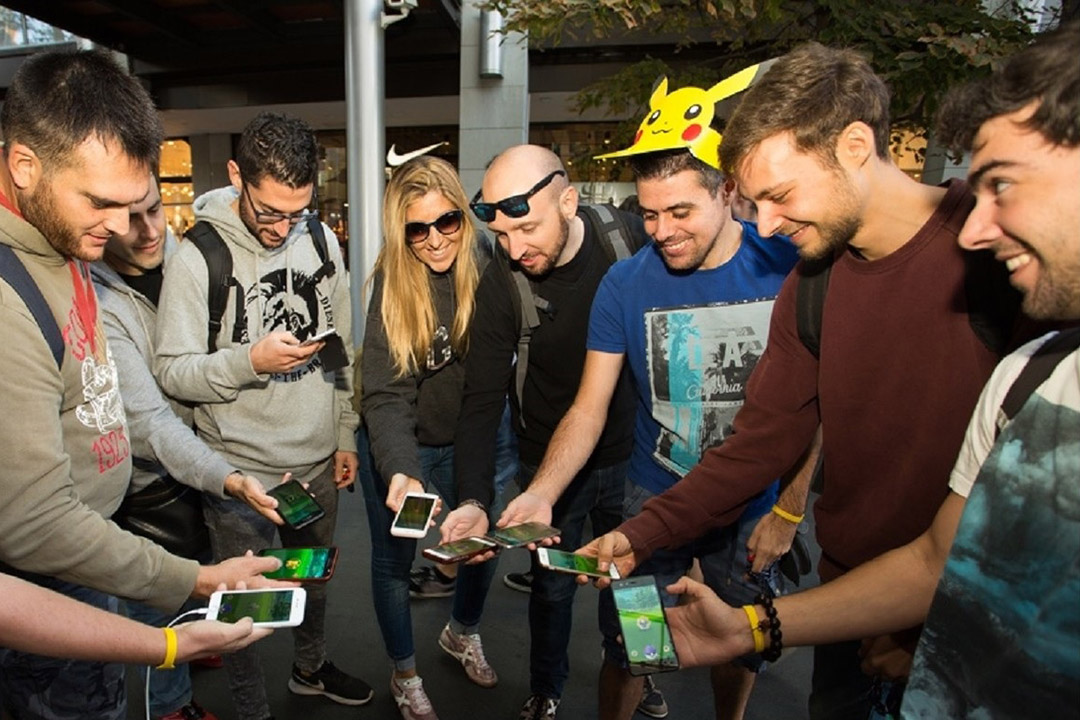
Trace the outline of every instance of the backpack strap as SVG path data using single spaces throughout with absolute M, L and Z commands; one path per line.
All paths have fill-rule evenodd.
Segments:
M 65 350 L 63 338 L 54 316 L 40 290 L 22 262 L 9 246 L 0 244 L 0 275 L 21 298 L 39 327 L 50 349 L 58 368 L 62 366 Z
M 800 266 L 796 297 L 796 321 L 798 334 L 802 343 L 815 358 L 819 358 L 824 304 L 834 257 L 830 255 L 825 258 L 813 261 L 806 261 Z
M 208 334 L 207 345 L 209 354 L 217 350 L 217 339 L 222 327 L 222 319 L 227 304 L 229 287 L 235 288 L 236 296 L 236 309 L 238 322 L 242 311 L 242 301 L 240 286 L 232 275 L 232 261 L 231 252 L 212 224 L 206 221 L 199 221 L 184 234 L 201 252 L 206 263 L 208 275 L 207 295 L 208 307 Z
M 635 234 L 630 228 L 625 216 L 612 205 L 604 204 L 595 205 L 583 204 L 579 206 L 596 232 L 611 263 L 630 257 L 646 243 L 641 240 L 643 234 Z
M 320 259 L 321 265 L 315 277 L 332 277 L 336 271 L 336 267 L 329 257 L 327 242 L 323 226 L 321 220 L 316 214 L 307 220 L 307 228 L 309 233 L 312 238 L 315 249 Z
M 1080 326 L 1057 333 L 1034 352 L 1008 390 L 998 410 L 996 422 L 995 438 L 1005 427 L 1016 415 L 1039 386 L 1043 384 L 1062 360 L 1080 347 Z

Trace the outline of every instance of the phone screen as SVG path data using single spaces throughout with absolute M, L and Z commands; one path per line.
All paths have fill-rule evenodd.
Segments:
M 601 577 L 610 577 L 609 573 L 599 571 L 596 557 L 582 555 L 558 550 L 550 548 L 546 548 L 547 565 L 553 569 L 559 568 L 577 573 Z
M 623 640 L 632 674 L 636 665 L 639 670 L 646 668 L 652 671 L 674 670 L 678 668 L 678 660 L 667 625 L 658 588 L 652 575 L 612 582 L 612 589 L 622 632 Z
M 417 531 L 426 531 L 431 510 L 435 502 L 434 498 L 422 497 L 414 495 L 406 495 L 394 524 L 396 528 Z
M 270 556 L 279 558 L 282 563 L 282 567 L 275 571 L 263 575 L 270 579 L 303 580 L 308 579 L 322 579 L 327 576 L 328 571 L 332 566 L 332 556 L 335 550 L 325 546 L 324 548 L 272 548 L 263 550 L 259 554 L 263 556 Z
M 476 554 L 482 551 L 497 547 L 490 542 L 474 538 L 466 538 L 459 540 L 450 542 L 430 548 L 428 552 L 439 557 L 452 558 Z
M 555 528 L 538 522 L 530 522 L 514 526 L 498 529 L 490 533 L 489 537 L 503 545 L 510 547 L 516 547 L 557 535 L 559 531 Z
M 277 510 L 286 523 L 295 528 L 301 527 L 323 516 L 324 512 L 321 508 L 299 482 L 294 480 L 277 486 L 267 492 L 277 499 L 279 503 Z
M 269 590 L 257 592 L 223 592 L 217 619 L 227 623 L 235 623 L 245 617 L 251 617 L 255 623 L 283 622 L 288 621 L 291 615 L 295 590 Z

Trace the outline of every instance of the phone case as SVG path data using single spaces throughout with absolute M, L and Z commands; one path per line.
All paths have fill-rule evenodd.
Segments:
M 422 551 L 423 556 L 437 563 L 444 564 L 452 564 L 463 561 L 482 553 L 490 550 L 499 551 L 499 546 L 486 539 L 476 538 L 466 538 L 470 539 L 486 540 L 489 544 L 484 547 L 466 552 L 457 553 L 451 555 L 441 551 L 446 548 L 462 541 L 455 541 L 434 547 L 426 548 Z
M 273 556 L 281 558 L 284 566 L 278 571 L 263 574 L 270 579 L 293 580 L 305 583 L 323 583 L 332 578 L 335 571 L 338 557 L 338 548 L 334 546 L 318 548 L 266 548 L 257 553 L 261 556 Z M 286 568 L 287 562 L 282 556 L 286 551 L 299 549 L 322 550 L 328 550 L 329 554 L 323 574 L 316 577 L 297 577 L 289 572 L 290 568 Z
M 312 495 L 296 480 L 290 480 L 289 482 L 273 487 L 266 493 L 279 501 L 279 514 L 288 526 L 294 529 L 301 529 L 325 516 L 325 512 Z M 291 519 L 281 512 L 281 505 L 294 506 L 295 502 L 290 502 L 290 496 L 299 494 L 303 493 L 314 506 L 315 510 L 311 513 L 299 519 Z
M 437 502 L 438 496 L 430 493 L 407 493 L 391 524 L 390 534 L 397 537 L 420 538 L 426 536 Z M 419 497 L 428 506 L 421 522 L 419 515 L 415 515 L 404 521 L 414 526 L 403 524 L 404 514 L 415 506 Z

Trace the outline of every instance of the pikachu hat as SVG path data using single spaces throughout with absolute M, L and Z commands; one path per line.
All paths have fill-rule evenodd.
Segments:
M 641 123 L 631 146 L 625 149 L 597 156 L 596 159 L 615 158 L 653 152 L 686 149 L 696 158 L 719 170 L 719 151 L 722 135 L 711 127 L 716 111 L 716 104 L 748 88 L 769 69 L 774 60 L 769 60 L 746 68 L 726 78 L 707 90 L 695 87 L 684 87 L 669 93 L 667 77 L 661 78 L 655 87 L 649 102 L 650 113 Z

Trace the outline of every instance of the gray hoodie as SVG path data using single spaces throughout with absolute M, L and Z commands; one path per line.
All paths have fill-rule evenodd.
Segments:
M 303 482 L 323 471 L 337 450 L 354 452 L 358 417 L 351 405 L 352 373 L 349 367 L 328 374 L 317 358 L 289 373 L 257 374 L 251 364 L 251 345 L 272 332 L 289 330 L 301 340 L 331 327 L 343 338 L 351 363 L 352 348 L 348 278 L 335 236 L 324 224 L 329 256 L 337 270 L 329 278 L 320 273 L 321 262 L 310 235 L 302 224 L 280 248 L 266 249 L 244 226 L 237 212 L 238 192 L 230 186 L 201 195 L 194 203 L 196 219 L 209 221 L 224 239 L 232 254 L 233 276 L 240 285 L 243 300 L 237 322 L 236 293 L 230 290 L 215 353 L 208 353 L 207 266 L 201 253 L 192 243 L 181 243 L 165 277 L 159 307 L 154 373 L 168 395 L 196 403 L 195 420 L 201 437 L 236 468 L 259 477 L 267 488 L 277 483 L 282 473 L 290 471 Z
M 235 469 L 202 442 L 192 431 L 193 411 L 191 407 L 163 395 L 151 372 L 157 309 L 145 296 L 127 284 L 120 275 L 102 260 L 91 265 L 92 278 L 98 293 L 101 316 L 117 370 L 121 395 L 127 417 L 133 458 L 133 468 L 129 495 L 142 490 L 155 480 L 170 475 L 177 481 L 224 498 L 224 478 Z M 176 239 L 167 228 L 165 240 L 165 266 L 178 248 Z

